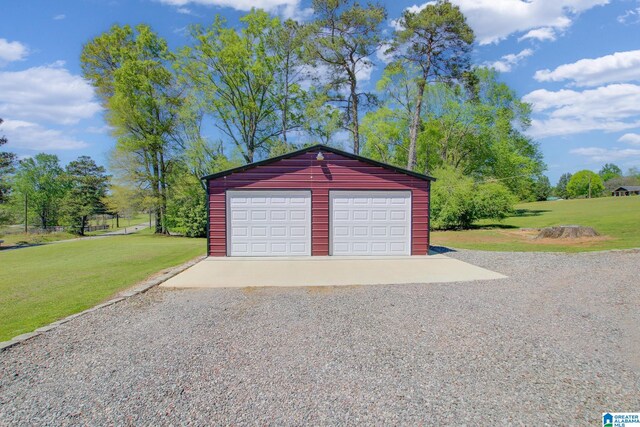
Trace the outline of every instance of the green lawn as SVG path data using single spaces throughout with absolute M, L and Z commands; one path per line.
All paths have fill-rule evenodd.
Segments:
M 7 226 L 0 229 L 0 240 L 4 240 L 3 246 L 24 245 L 29 245 L 45 243 L 62 240 L 78 238 L 80 236 L 65 232 L 61 232 L 42 234 L 15 232 L 22 230 L 16 226 Z M 110 219 L 105 222 L 109 225 L 109 229 L 91 232 L 87 232 L 85 236 L 97 236 L 109 232 L 123 229 L 135 225 L 149 222 L 149 215 L 144 213 L 138 213 L 130 218 L 120 218 L 119 223 L 119 227 L 116 227 L 116 221 Z M 103 224 L 101 220 L 92 220 L 89 225 Z
M 204 255 L 206 248 L 205 240 L 174 237 L 154 236 L 147 231 L 139 234 L 45 245 L 13 250 L 0 251 L 0 342 L 93 306 L 107 299 L 118 291 L 125 289 L 161 270 L 178 265 L 199 255 Z
M 607 197 L 605 198 L 549 201 L 522 204 L 517 206 L 517 214 L 499 223 L 485 221 L 478 224 L 478 229 L 462 231 L 443 231 L 432 232 L 432 245 L 472 249 L 504 251 L 553 251 L 572 252 L 632 248 L 640 247 L 640 197 Z M 604 236 L 600 238 L 573 241 L 565 239 L 538 241 L 531 238 L 535 233 L 519 230 L 523 228 L 538 228 L 559 225 L 572 225 L 591 226 Z

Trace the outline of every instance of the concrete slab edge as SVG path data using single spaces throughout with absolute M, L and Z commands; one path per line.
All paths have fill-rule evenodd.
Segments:
M 200 256 L 178 266 L 163 271 L 135 285 L 128 289 L 117 294 L 114 298 L 78 313 L 73 314 L 44 326 L 38 328 L 31 332 L 22 334 L 6 341 L 0 342 L 0 352 L 54 329 L 65 323 L 77 318 L 98 310 L 115 304 L 133 296 L 144 293 L 174 276 L 191 267 L 205 258 L 207 256 Z

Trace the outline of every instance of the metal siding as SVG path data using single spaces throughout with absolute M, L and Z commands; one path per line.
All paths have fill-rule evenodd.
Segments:
M 210 237 L 209 254 L 213 256 L 226 256 L 226 210 L 225 193 L 227 189 L 306 189 L 312 191 L 312 256 L 329 255 L 329 190 L 412 190 L 412 255 L 426 255 L 429 239 L 429 182 L 414 177 L 345 157 L 335 153 L 324 152 L 325 161 L 320 162 L 316 160 L 317 151 L 304 153 L 298 156 L 255 167 L 246 171 L 235 173 L 209 181 L 209 193 Z

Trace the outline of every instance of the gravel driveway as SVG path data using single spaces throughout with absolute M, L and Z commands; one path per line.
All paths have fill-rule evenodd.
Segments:
M 167 290 L 157 289 L 84 316 L 0 354 L 0 425 L 61 425 L 86 424 L 145 425 L 187 424 L 284 425 L 314 424 L 419 425 L 455 424 L 598 425 L 602 411 L 640 411 L 640 251 L 568 255 L 461 251 L 447 254 L 510 276 L 501 280 L 442 284 L 321 288 L 291 288 Z

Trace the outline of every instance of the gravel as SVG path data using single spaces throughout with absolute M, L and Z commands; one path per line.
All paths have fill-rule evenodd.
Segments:
M 640 251 L 575 254 L 460 252 L 446 254 L 506 274 L 508 279 L 446 284 L 308 288 L 263 288 L 166 291 L 158 288 L 81 317 L 0 353 L 0 425 L 200 425 L 223 424 L 246 425 L 398 425 L 475 424 L 554 425 L 596 425 L 604 411 L 640 411 Z

